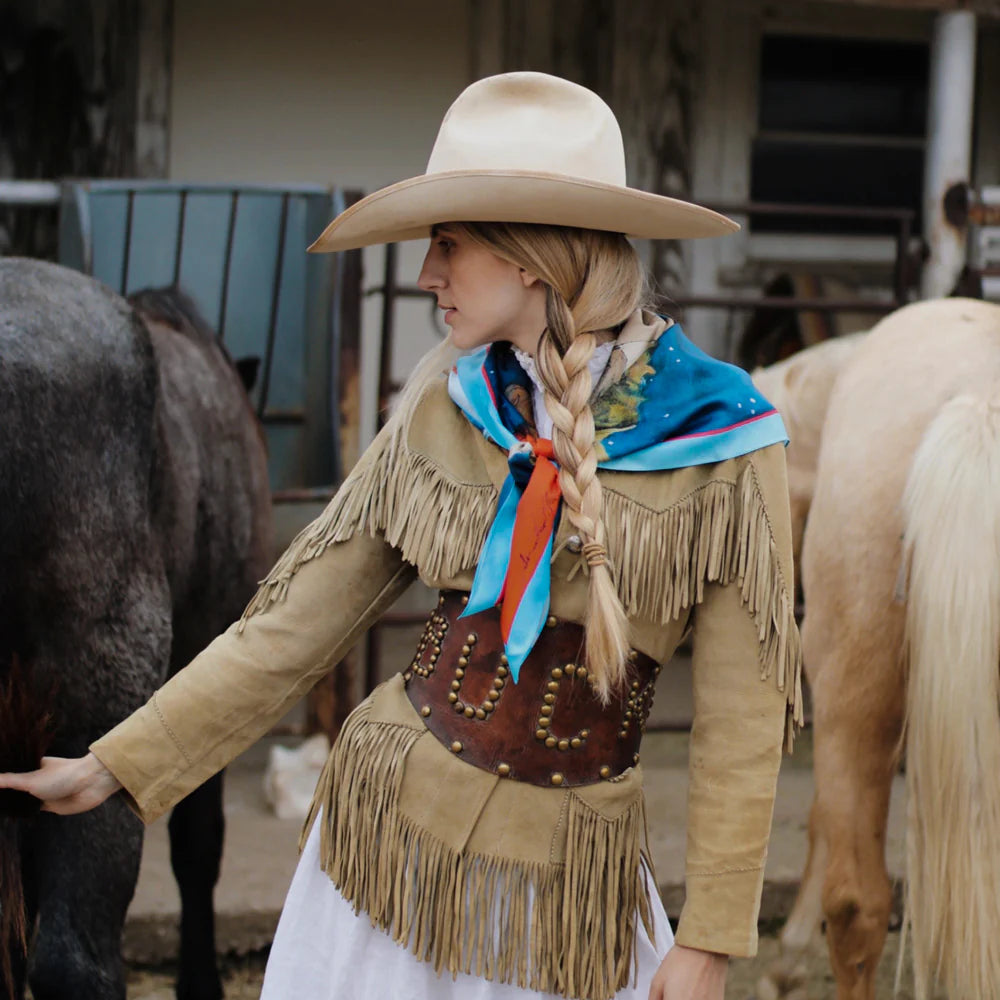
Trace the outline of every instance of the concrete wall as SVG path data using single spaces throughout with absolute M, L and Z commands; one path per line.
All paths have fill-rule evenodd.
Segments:
M 313 182 L 357 187 L 367 191 L 423 171 L 443 112 L 468 81 L 468 29 L 466 0 L 437 0 L 433 7 L 385 0 L 175 0 L 169 172 L 171 179 L 275 183 Z M 427 306 L 403 303 L 397 309 L 399 336 L 394 368 L 401 377 L 435 340 Z M 373 296 L 365 305 L 363 424 L 373 427 L 381 298 Z M 425 246 L 412 243 L 402 254 L 400 280 L 414 281 Z M 373 248 L 365 255 L 366 287 L 381 283 L 382 248 Z

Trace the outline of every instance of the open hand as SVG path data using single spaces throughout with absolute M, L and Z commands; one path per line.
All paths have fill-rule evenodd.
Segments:
M 80 758 L 43 757 L 38 771 L 0 773 L 0 787 L 29 793 L 42 801 L 42 810 L 64 815 L 68 815 L 87 811 L 99 805 L 122 787 L 117 780 L 91 752 Z
M 686 947 L 675 944 L 668 952 L 652 980 L 648 1000 L 724 1000 L 725 985 L 728 966 L 728 956 Z

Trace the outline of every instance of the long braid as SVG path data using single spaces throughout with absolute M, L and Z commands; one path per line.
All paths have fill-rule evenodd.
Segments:
M 545 405 L 553 422 L 553 448 L 560 465 L 560 484 L 567 515 L 580 535 L 590 574 L 585 637 L 588 665 L 598 692 L 604 700 L 624 680 L 628 651 L 628 624 L 606 556 L 602 487 L 598 478 L 594 420 L 590 404 L 592 385 L 589 364 L 597 344 L 595 332 L 576 334 L 573 314 L 565 300 L 556 293 L 548 296 L 549 325 L 541 340 L 536 358 L 539 375 L 543 385 Z M 556 329 L 568 334 L 569 347 L 562 356 L 556 345 Z
M 546 289 L 546 325 L 536 352 L 536 366 L 543 385 L 545 405 L 553 422 L 553 448 L 560 467 L 560 484 L 566 513 L 583 541 L 582 551 L 589 570 L 588 607 L 584 631 L 588 670 L 596 691 L 604 699 L 625 680 L 629 645 L 629 623 L 623 609 L 607 554 L 602 489 L 598 476 L 594 417 L 590 405 L 592 382 L 588 366 L 600 334 L 612 330 L 643 304 L 646 288 L 645 275 L 633 246 L 620 234 L 541 225 L 510 223 L 464 223 L 459 227 L 488 250 L 536 276 Z

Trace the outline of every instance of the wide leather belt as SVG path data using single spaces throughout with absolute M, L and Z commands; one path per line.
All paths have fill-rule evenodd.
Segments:
M 604 706 L 593 691 L 582 655 L 584 631 L 580 625 L 550 617 L 514 684 L 504 655 L 498 608 L 460 619 L 467 597 L 459 592 L 443 592 L 425 628 L 411 665 L 404 673 L 407 695 L 431 732 L 463 760 L 503 777 L 545 786 L 579 786 L 613 778 L 638 762 L 640 741 L 652 703 L 655 681 L 661 667 L 649 657 L 634 650 L 630 655 L 628 684 Z

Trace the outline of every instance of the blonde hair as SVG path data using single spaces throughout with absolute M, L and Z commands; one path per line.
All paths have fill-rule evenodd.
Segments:
M 629 651 L 629 627 L 607 557 L 602 490 L 598 477 L 594 419 L 590 404 L 593 386 L 588 366 L 600 336 L 614 330 L 647 300 L 646 273 L 634 248 L 622 234 L 539 224 L 475 222 L 449 225 L 498 257 L 537 276 L 546 291 L 546 325 L 534 356 L 547 410 L 553 422 L 553 448 L 560 467 L 559 478 L 566 514 L 580 535 L 590 575 L 585 637 L 587 667 L 597 693 L 604 699 L 625 680 Z M 407 421 L 431 377 L 449 364 L 456 353 L 449 339 L 427 355 L 406 386 L 397 415 Z

